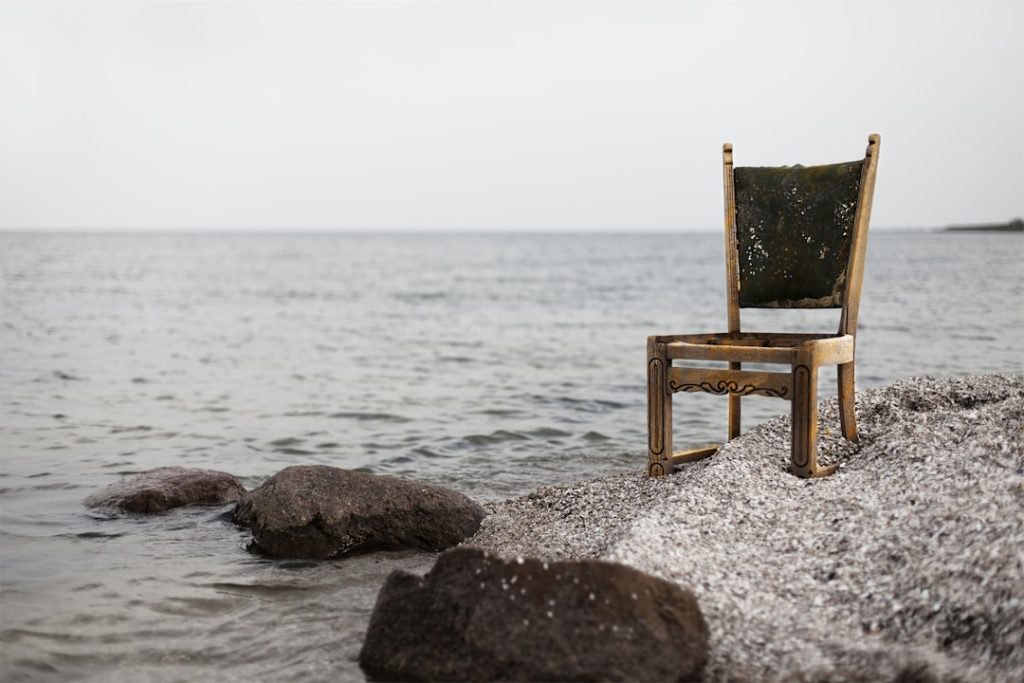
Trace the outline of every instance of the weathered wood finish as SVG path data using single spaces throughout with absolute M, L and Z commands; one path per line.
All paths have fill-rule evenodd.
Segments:
M 739 436 L 741 432 L 741 395 L 730 393 L 728 399 L 728 438 L 730 440 Z M 736 372 L 741 371 L 742 367 L 742 363 L 738 362 L 729 362 L 729 370 Z
M 736 235 L 736 215 L 735 194 L 733 176 L 733 147 L 731 143 L 724 143 L 723 148 L 723 167 L 725 218 L 724 224 L 725 232 L 725 255 L 727 290 L 727 309 L 728 329 L 730 333 L 738 333 L 740 329 L 739 290 L 739 273 L 738 250 Z
M 869 138 L 861 173 L 838 332 L 834 334 L 754 333 L 740 331 L 740 286 L 736 223 L 736 204 L 732 144 L 723 145 L 723 170 L 725 205 L 725 236 L 728 333 L 663 335 L 648 338 L 648 390 L 649 476 L 664 476 L 675 465 L 711 456 L 719 446 L 708 446 L 672 453 L 672 396 L 674 392 L 705 392 L 729 396 L 728 439 L 740 435 L 741 397 L 749 395 L 771 396 L 791 401 L 792 424 L 791 471 L 804 478 L 830 475 L 834 468 L 817 465 L 817 381 L 820 366 L 837 365 L 841 431 L 845 438 L 856 441 L 855 386 L 856 333 L 870 216 L 881 138 L 874 133 Z M 789 366 L 788 372 L 743 371 L 742 363 L 775 363 Z M 673 361 L 726 361 L 728 368 L 673 367 Z
M 741 329 L 739 302 L 739 274 L 738 247 L 736 237 L 736 226 L 735 195 L 733 179 L 733 148 L 731 143 L 724 143 L 723 148 L 723 174 L 725 215 L 724 219 L 725 239 L 725 256 L 727 299 L 727 323 L 730 337 L 738 335 Z M 730 393 L 728 397 L 728 440 L 739 436 L 741 431 L 741 395 Z M 737 371 L 741 370 L 743 364 L 734 358 L 729 364 L 730 370 Z
M 870 217 L 872 207 L 880 144 L 880 135 L 872 134 L 869 138 L 865 161 L 862 170 L 862 176 L 856 213 L 854 231 L 843 310 L 838 334 L 856 334 L 865 261 Z
M 791 348 L 780 348 L 743 345 L 730 345 L 708 344 L 689 342 L 676 342 L 665 345 L 667 354 L 670 359 L 743 362 L 778 363 L 791 363 L 795 351 Z
M 807 344 L 812 343 L 817 346 L 822 364 L 835 364 L 853 362 L 854 339 L 852 335 L 773 335 L 740 333 L 740 337 L 704 335 L 680 335 L 688 338 L 664 342 L 668 359 L 678 359 L 741 362 L 778 363 L 792 364 L 798 349 Z
M 708 444 L 710 445 L 695 448 L 673 453 L 672 458 L 672 464 L 677 465 L 705 459 L 715 454 L 721 446 L 721 444 Z
M 791 407 L 791 470 L 799 476 L 810 477 L 817 471 L 817 450 L 816 441 L 818 421 L 817 416 L 817 365 L 813 346 L 807 346 L 800 350 L 792 366 L 792 383 L 795 391 Z
M 650 337 L 647 346 L 648 400 L 648 449 L 649 455 L 648 476 L 663 476 L 672 471 L 672 402 L 668 382 L 668 375 L 671 364 L 665 353 L 665 344 L 657 341 L 655 337 Z
M 848 441 L 856 441 L 858 437 L 857 433 L 855 407 L 855 363 L 851 361 L 837 366 L 838 382 L 838 398 L 841 432 Z

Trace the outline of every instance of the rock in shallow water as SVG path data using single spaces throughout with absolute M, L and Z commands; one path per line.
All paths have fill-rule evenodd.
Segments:
M 219 471 L 194 468 L 164 467 L 151 470 L 123 479 L 85 499 L 84 504 L 89 508 L 110 507 L 138 513 L 159 513 L 186 505 L 220 505 L 236 501 L 245 493 L 245 489 L 233 475 Z
M 693 593 L 674 584 L 623 565 L 589 560 L 547 563 L 534 559 L 502 560 L 474 548 L 460 548 L 444 554 L 424 578 L 400 571 L 392 572 L 378 597 L 358 662 L 372 680 L 508 680 L 637 680 L 682 681 L 698 680 L 708 658 L 708 629 Z
M 261 486 L 245 495 L 235 510 L 234 522 L 252 530 L 254 549 L 272 556 L 295 558 L 327 559 L 372 551 L 411 549 L 438 551 L 452 546 L 476 532 L 485 513 L 483 508 L 462 494 L 452 490 L 382 475 L 376 475 L 326 466 L 314 465 L 289 467 L 274 475 Z

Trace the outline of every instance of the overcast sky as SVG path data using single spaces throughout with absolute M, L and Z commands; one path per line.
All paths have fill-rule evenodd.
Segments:
M 116 228 L 569 229 L 717 229 L 721 224 L 721 142 L 733 141 L 738 165 L 812 164 L 859 158 L 872 131 L 883 137 L 873 225 L 883 227 L 926 226 L 1005 220 L 1024 214 L 1024 2 L 1007 0 L 807 2 L 477 1 L 252 2 L 248 1 L 0 2 L 0 228 L 67 227 Z

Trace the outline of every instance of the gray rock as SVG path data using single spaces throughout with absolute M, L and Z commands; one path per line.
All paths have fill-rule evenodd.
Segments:
M 295 558 L 327 559 L 380 550 L 418 549 L 436 552 L 455 545 L 476 531 L 485 514 L 483 508 L 462 494 L 452 490 L 382 475 L 376 475 L 326 466 L 290 466 L 274 475 L 261 486 L 245 495 L 235 510 L 234 522 L 253 531 L 253 549 L 272 556 Z
M 233 475 L 224 472 L 206 469 L 175 467 L 163 467 L 143 472 L 116 482 L 107 488 L 86 498 L 84 504 L 91 508 L 116 508 L 131 512 L 155 514 L 186 505 L 220 505 L 236 501 L 245 493 L 245 489 Z
M 677 585 L 623 565 L 590 560 L 547 563 L 536 559 L 502 560 L 473 547 L 447 551 L 424 578 L 400 571 L 392 572 L 378 597 L 358 662 L 371 680 L 560 681 L 618 680 L 690 681 L 699 679 L 708 657 L 708 629 L 693 593 Z

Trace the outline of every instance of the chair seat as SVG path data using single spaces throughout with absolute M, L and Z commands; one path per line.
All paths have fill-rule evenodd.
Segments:
M 813 348 L 816 363 L 820 365 L 838 365 L 852 362 L 854 358 L 854 339 L 853 335 L 741 332 L 737 333 L 712 333 L 658 336 L 654 338 L 656 342 L 665 344 L 667 359 L 678 359 L 743 362 L 793 364 L 800 353 Z

